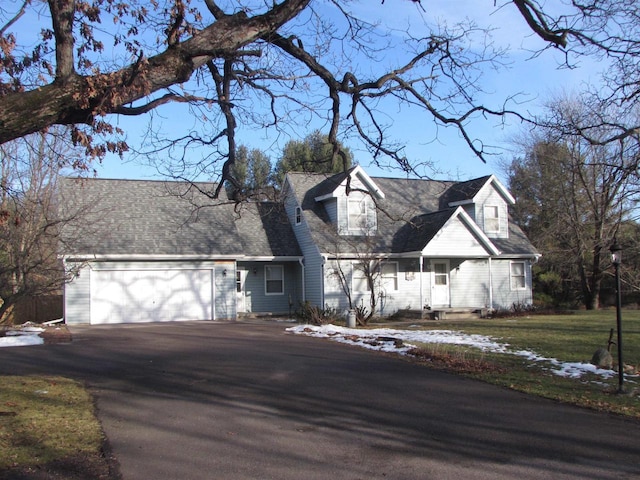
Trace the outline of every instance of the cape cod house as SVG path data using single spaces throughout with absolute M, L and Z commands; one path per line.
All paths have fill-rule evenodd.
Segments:
M 174 182 L 85 179 L 66 179 L 61 190 L 62 204 L 90 206 L 82 229 L 67 228 L 62 256 L 68 269 L 77 268 L 77 277 L 65 287 L 65 317 L 68 324 L 233 319 L 244 314 L 288 314 L 304 302 L 345 311 L 351 306 L 367 306 L 372 291 L 361 266 L 375 265 L 376 314 L 389 315 L 400 309 L 503 309 L 532 302 L 531 266 L 540 256 L 519 228 L 509 221 L 509 207 L 515 200 L 494 175 L 465 182 L 372 178 L 359 166 L 332 176 L 322 174 L 288 173 L 283 186 L 281 202 L 234 203 L 223 197 L 213 202 L 207 192 L 213 192 L 214 184 L 192 185 Z

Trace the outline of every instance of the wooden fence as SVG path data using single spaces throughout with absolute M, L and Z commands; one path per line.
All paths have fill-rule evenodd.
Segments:
M 8 318 L 8 323 L 16 325 L 28 322 L 41 323 L 62 318 L 63 316 L 63 299 L 62 295 L 49 295 L 51 296 L 31 297 L 23 298 L 18 302 Z

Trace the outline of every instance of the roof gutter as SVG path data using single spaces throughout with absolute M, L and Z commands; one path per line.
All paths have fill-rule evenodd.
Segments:
M 222 260 L 233 261 L 299 261 L 305 257 L 301 256 L 257 256 L 235 255 L 183 255 L 161 254 L 157 255 L 153 254 L 109 254 L 103 255 L 79 254 L 77 255 L 62 255 L 58 257 L 65 261 L 162 261 L 185 261 L 189 260 L 200 261 Z

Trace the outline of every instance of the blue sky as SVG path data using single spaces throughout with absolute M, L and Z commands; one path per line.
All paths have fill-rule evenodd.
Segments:
M 481 27 L 490 26 L 495 28 L 492 35 L 495 45 L 510 48 L 509 65 L 500 71 L 486 70 L 483 74 L 482 84 L 486 94 L 481 98 L 488 107 L 501 108 L 504 98 L 518 93 L 519 109 L 529 113 L 539 111 L 541 103 L 551 95 L 576 90 L 585 82 L 594 82 L 597 78 L 597 65 L 593 63 L 571 70 L 558 68 L 562 58 L 561 53 L 550 50 L 537 57 L 531 53 L 543 47 L 542 41 L 528 33 L 526 25 L 513 6 L 495 8 L 492 1 L 467 0 L 423 2 L 428 13 L 424 12 L 412 2 L 399 0 L 387 0 L 383 6 L 378 1 L 364 0 L 352 7 L 356 13 L 374 22 L 384 14 L 383 25 L 401 31 L 408 30 L 417 37 L 427 32 L 434 21 L 451 24 L 471 18 Z M 500 119 L 475 119 L 469 126 L 471 134 L 492 147 L 496 155 L 487 157 L 487 163 L 482 163 L 467 146 L 454 128 L 435 128 L 432 119 L 415 109 L 390 107 L 387 116 L 394 121 L 388 131 L 394 139 L 404 144 L 406 156 L 418 163 L 431 164 L 421 172 L 433 178 L 462 180 L 494 173 L 502 178 L 501 162 L 510 160 L 515 155 L 510 140 L 523 129 L 517 120 L 508 118 L 504 125 Z M 116 157 L 108 157 L 96 168 L 99 178 L 155 178 L 158 171 L 126 156 L 122 161 Z M 237 141 L 251 148 L 260 148 L 268 153 L 274 163 L 277 159 L 278 153 L 289 138 L 275 135 L 271 132 L 239 129 Z M 357 144 L 348 142 L 357 160 L 373 176 L 402 176 L 401 172 L 372 166 L 372 156 Z M 184 110 L 166 109 L 157 113 L 156 117 L 169 130 L 190 121 Z M 129 138 L 134 139 L 142 135 L 146 119 L 133 117 L 115 120 L 128 132 Z M 307 130 L 297 131 L 300 139 L 315 128 L 323 128 L 322 124 L 315 122 Z

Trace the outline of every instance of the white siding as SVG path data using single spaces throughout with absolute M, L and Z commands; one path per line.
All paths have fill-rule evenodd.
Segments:
M 477 259 L 475 260 L 465 260 L 460 263 L 452 263 L 450 276 L 451 296 L 451 307 L 458 308 L 484 308 L 489 307 L 490 295 L 489 261 L 486 259 Z
M 470 257 L 479 256 L 488 256 L 484 247 L 463 222 L 458 217 L 454 217 L 443 228 L 427 245 L 423 251 L 423 254 L 428 257 L 461 257 L 466 256 Z
M 386 288 L 382 296 L 378 296 L 377 314 L 385 316 L 391 315 L 401 309 L 414 309 L 418 310 L 422 308 L 420 296 L 420 277 L 417 259 L 403 259 L 398 261 L 390 259 L 390 263 L 398 263 L 397 290 Z M 325 271 L 325 299 L 327 306 L 334 308 L 344 313 L 348 310 L 348 300 L 339 281 L 334 273 L 337 268 L 337 261 L 330 261 L 327 265 Z M 370 310 L 370 292 L 352 292 L 352 300 L 355 307 L 363 305 Z M 341 261 L 342 269 L 348 277 L 349 287 L 351 287 L 352 273 L 351 262 L 357 262 L 357 259 Z

